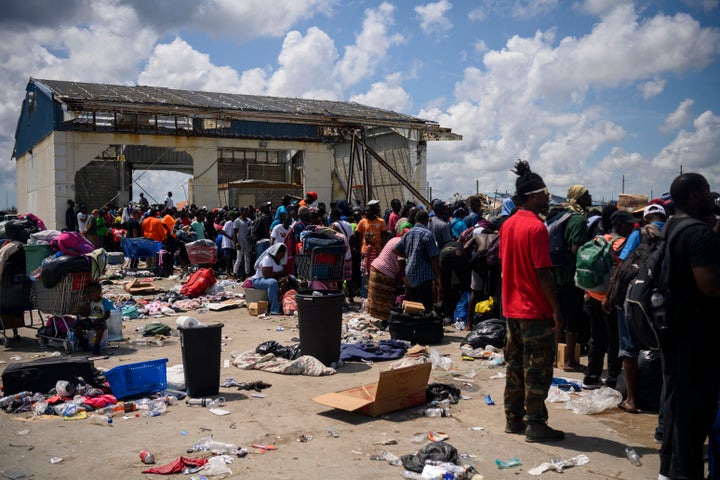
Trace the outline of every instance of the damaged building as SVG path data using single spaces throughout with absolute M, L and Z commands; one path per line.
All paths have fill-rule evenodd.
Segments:
M 461 136 L 431 121 L 355 103 L 181 90 L 159 87 L 98 84 L 30 78 L 16 131 L 13 157 L 16 161 L 18 207 L 20 212 L 32 212 L 43 218 L 49 228 L 62 229 L 67 199 L 86 203 L 91 210 L 109 204 L 124 205 L 141 191 L 136 179 L 146 170 L 178 171 L 191 175 L 187 192 L 189 202 L 198 205 L 254 205 L 269 199 L 276 202 L 284 192 L 299 196 L 314 190 L 325 203 L 341 199 L 363 203 L 374 197 L 387 206 L 393 197 L 427 204 L 427 141 L 461 140 Z

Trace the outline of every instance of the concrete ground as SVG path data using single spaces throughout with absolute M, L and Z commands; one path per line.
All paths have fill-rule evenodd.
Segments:
M 473 371 L 480 391 L 465 394 L 473 398 L 453 405 L 451 418 L 429 418 L 418 415 L 414 409 L 392 413 L 377 418 L 331 409 L 310 400 L 313 396 L 376 381 L 380 372 L 388 369 L 388 363 L 347 363 L 335 375 L 324 377 L 290 376 L 229 367 L 221 369 L 221 379 L 228 377 L 247 382 L 261 380 L 273 386 L 263 391 L 265 398 L 255 398 L 233 388 L 220 388 L 230 415 L 217 417 L 204 408 L 189 407 L 182 403 L 169 407 L 161 417 L 117 419 L 111 428 L 93 425 L 86 421 L 64 421 L 58 417 L 34 417 L 30 414 L 0 414 L 0 472 L 6 479 L 24 473 L 39 479 L 57 479 L 98 477 L 110 479 L 155 478 L 140 472 L 145 468 L 137 454 L 143 448 L 152 452 L 161 466 L 180 456 L 200 456 L 185 452 L 194 442 L 211 433 L 216 440 L 246 446 L 251 453 L 230 465 L 233 474 L 225 478 L 292 479 L 331 478 L 363 479 L 376 478 L 401 478 L 402 467 L 370 459 L 384 449 L 396 455 L 415 453 L 421 446 L 410 441 L 418 432 L 445 432 L 449 444 L 472 456 L 476 470 L 487 479 L 531 477 L 526 471 L 544 462 L 586 454 L 591 463 L 568 470 L 562 476 L 575 479 L 657 479 L 659 460 L 652 438 L 657 418 L 654 414 L 629 414 L 616 409 L 594 415 L 579 415 L 565 409 L 563 404 L 547 403 L 551 426 L 566 431 L 565 441 L 547 444 L 527 444 L 522 436 L 505 434 L 502 404 L 504 380 L 489 379 L 500 370 L 487 368 L 489 361 L 462 361 L 459 347 L 464 334 L 446 326 L 443 344 L 432 347 L 453 360 L 451 372 L 432 370 L 430 381 L 447 381 L 449 373 L 467 374 Z M 268 339 L 291 345 L 298 336 L 296 317 L 281 316 L 262 319 L 250 316 L 246 307 L 232 310 L 191 315 L 206 323 L 223 322 L 222 360 L 230 360 L 232 351 L 249 351 Z M 151 359 L 168 358 L 168 366 L 182 363 L 180 340 L 174 336 L 161 347 L 136 348 L 122 341 L 107 359 L 95 360 L 95 366 L 105 368 Z M 22 340 L 12 342 L 0 352 L 0 370 L 8 364 L 50 355 L 58 349 L 41 349 L 31 328 L 21 328 Z M 123 321 L 125 337 L 136 338 L 135 330 L 151 320 Z M 518 457 L 523 465 L 499 471 L 494 460 L 512 457 Z M 624 450 L 629 444 L 642 456 L 642 466 L 634 467 L 626 458 Z M 278 450 L 261 453 L 251 444 L 274 444 Z M 483 398 L 489 393 L 498 405 L 488 406 Z M 168 288 L 175 283 L 167 279 L 156 282 Z M 541 478 L 554 478 L 561 474 L 547 471 Z M 581 374 L 555 374 L 581 380 Z M 174 327 L 174 316 L 161 319 Z M 308 442 L 297 441 L 301 435 L 312 436 Z M 55 456 L 63 459 L 59 464 L 49 462 Z

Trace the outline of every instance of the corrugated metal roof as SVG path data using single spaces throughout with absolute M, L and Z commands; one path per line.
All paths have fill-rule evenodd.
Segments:
M 280 120 L 302 123 L 306 121 L 328 125 L 382 125 L 429 130 L 449 131 L 441 128 L 434 122 L 386 110 L 350 102 L 262 96 L 182 90 L 151 86 L 130 86 L 88 83 L 54 80 L 31 79 L 31 81 L 50 90 L 56 100 L 65 104 L 70 111 L 90 111 L 133 112 L 161 115 L 184 115 L 193 116 Z

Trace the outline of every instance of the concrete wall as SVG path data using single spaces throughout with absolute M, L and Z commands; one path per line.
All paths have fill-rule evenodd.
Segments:
M 218 191 L 218 148 L 258 149 L 258 141 L 253 139 L 207 138 L 91 132 L 55 131 L 35 146 L 31 151 L 17 159 L 16 165 L 18 184 L 18 208 L 21 213 L 33 212 L 44 220 L 49 229 L 61 229 L 65 226 L 64 217 L 68 199 L 76 199 L 81 192 L 92 189 L 111 189 L 110 199 L 121 189 L 118 167 L 114 167 L 115 186 L 105 182 L 111 178 L 99 179 L 103 174 L 92 167 L 84 174 L 76 176 L 78 171 L 89 164 L 110 145 L 133 145 L 168 148 L 186 152 L 193 157 L 193 177 L 189 201 L 198 205 L 216 206 L 224 202 Z M 332 198 L 332 171 L 334 167 L 334 153 L 331 145 L 314 142 L 267 141 L 265 148 L 271 150 L 302 151 L 304 194 L 308 191 L 318 192 L 318 201 L 330 204 Z M 244 203 L 249 197 L 238 197 L 238 202 Z M 127 201 L 120 195 L 117 202 Z M 273 204 L 280 200 L 272 197 Z M 88 205 L 95 208 L 102 205 Z

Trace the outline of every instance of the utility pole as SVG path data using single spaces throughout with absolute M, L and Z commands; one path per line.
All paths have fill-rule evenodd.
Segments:
M 621 193 L 624 194 L 625 184 L 625 176 L 623 173 L 622 178 L 622 182 Z
M 479 180 L 476 179 L 476 195 L 480 194 L 479 193 Z

